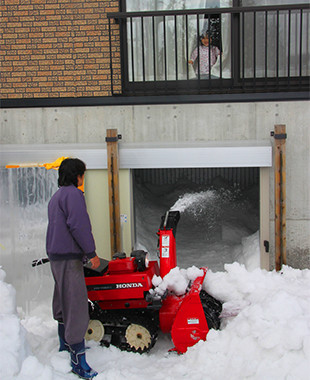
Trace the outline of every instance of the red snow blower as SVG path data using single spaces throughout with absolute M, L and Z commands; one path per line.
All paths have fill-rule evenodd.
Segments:
M 156 341 L 159 329 L 165 333 L 171 333 L 171 337 L 175 347 L 173 350 L 183 353 L 200 340 L 205 340 L 210 328 L 218 329 L 220 325 L 220 315 L 223 305 L 203 290 L 202 285 L 208 268 L 201 268 L 204 274 L 197 278 L 189 285 L 187 293 L 179 297 L 166 291 L 163 296 L 154 295 L 152 281 L 153 275 L 159 275 L 163 278 L 167 273 L 177 265 L 176 254 L 176 229 L 180 216 L 179 211 L 168 211 L 162 218 L 158 233 L 159 239 L 159 253 L 160 269 L 156 261 L 148 261 L 147 252 L 141 250 L 133 251 L 128 258 L 125 253 L 116 253 L 111 261 L 101 259 L 100 267 L 93 271 L 89 266 L 85 267 L 85 279 L 88 292 L 90 320 L 86 338 L 95 340 L 106 346 L 112 344 L 123 350 L 142 353 L 147 352 L 153 347 Z
M 179 211 L 168 211 L 161 219 L 161 223 L 158 231 L 160 268 L 157 261 L 148 261 L 147 252 L 141 250 L 133 251 L 128 258 L 125 253 L 116 253 L 111 261 L 100 259 L 100 266 L 96 269 L 92 269 L 88 263 L 84 266 L 85 280 L 88 292 L 90 321 L 85 338 L 89 340 L 95 340 L 106 346 L 114 345 L 123 350 L 142 353 L 147 352 L 153 347 L 157 339 L 159 329 L 164 333 L 170 333 L 175 347 L 171 350 L 183 353 L 200 340 L 205 340 L 208 332 L 212 328 L 217 330 L 220 326 L 220 314 L 222 310 L 222 304 L 202 289 L 202 285 L 208 268 L 202 268 L 203 275 L 197 278 L 189 284 L 187 293 L 179 296 L 167 291 L 160 297 L 154 290 L 152 282 L 154 275 L 163 277 L 177 266 L 175 234 L 180 217 Z M 42 265 L 50 260 L 45 258 L 33 261 L 32 266 Z

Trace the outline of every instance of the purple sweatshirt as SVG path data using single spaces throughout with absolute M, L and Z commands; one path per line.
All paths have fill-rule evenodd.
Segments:
M 95 257 L 95 244 L 91 229 L 91 223 L 87 212 L 85 200 L 83 192 L 73 185 L 60 187 L 56 193 L 52 197 L 48 205 L 48 224 L 46 240 L 46 250 L 50 260 L 69 259 L 82 259 L 86 255 L 88 259 Z

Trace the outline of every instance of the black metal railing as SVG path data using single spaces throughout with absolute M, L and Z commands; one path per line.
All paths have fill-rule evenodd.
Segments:
M 309 4 L 297 4 L 293 5 L 222 8 L 143 12 L 121 12 L 108 14 L 110 39 L 110 56 L 120 48 L 120 60 L 111 59 L 111 85 L 113 95 L 124 95 L 133 96 L 137 95 L 208 94 L 292 91 L 307 91 L 309 87 L 309 53 L 310 29 Z M 120 45 L 111 38 L 115 22 L 119 23 L 121 36 Z M 201 45 L 201 36 L 208 37 L 209 44 Z

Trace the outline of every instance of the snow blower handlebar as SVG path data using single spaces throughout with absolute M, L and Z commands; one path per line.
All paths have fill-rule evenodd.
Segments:
M 85 275 L 92 276 L 98 275 L 98 274 L 102 275 L 107 269 L 108 265 L 108 261 L 104 259 L 100 258 L 99 257 L 100 263 L 100 265 L 95 269 L 93 268 L 91 263 L 90 260 L 83 261 L 83 263 Z M 32 267 L 34 267 L 50 262 L 49 258 L 39 258 L 41 259 L 36 259 L 32 261 Z
M 49 258 L 39 258 L 41 259 L 36 259 L 32 261 L 32 267 L 34 267 L 50 262 Z M 84 266 L 88 266 L 89 264 L 89 260 L 84 263 L 83 262 Z M 102 260 L 101 258 L 100 260 Z M 103 261 L 105 261 L 104 259 Z
M 33 267 L 44 264 L 50 261 L 48 258 L 43 258 L 39 259 L 36 259 L 32 261 L 32 267 Z

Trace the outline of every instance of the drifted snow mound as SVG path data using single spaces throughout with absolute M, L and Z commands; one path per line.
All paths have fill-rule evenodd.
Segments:
M 218 361 L 216 365 L 217 369 L 216 379 L 226 379 L 227 368 L 230 368 L 231 379 L 271 379 L 275 380 L 292 379 L 304 380 L 308 379 L 310 367 L 310 270 L 299 270 L 284 266 L 280 272 L 269 272 L 257 268 L 249 273 L 244 266 L 234 262 L 225 266 L 226 273 L 222 272 L 207 272 L 204 284 L 204 289 L 215 297 L 224 301 L 223 307 L 221 331 L 212 330 L 208 335 L 207 344 L 200 342 L 190 350 L 188 356 L 194 359 L 198 354 L 206 359 L 205 365 L 210 368 L 215 364 L 211 359 L 216 352 Z
M 241 245 L 234 248 L 232 256 L 233 256 L 233 260 L 241 264 L 244 264 L 247 270 L 251 271 L 255 269 L 260 267 L 260 257 L 259 234 L 259 230 L 257 232 L 251 235 L 242 238 Z
M 158 342 L 149 354 L 140 354 L 122 351 L 113 346 L 107 347 L 100 346 L 97 342 L 88 341 L 87 361 L 99 374 L 95 380 L 116 380 L 126 378 L 126 380 L 193 380 L 309 380 L 310 346 L 310 269 L 299 270 L 284 266 L 281 272 L 269 272 L 257 268 L 250 272 L 242 264 L 226 264 L 224 272 L 207 272 L 203 287 L 210 295 L 223 302 L 222 322 L 220 330 L 212 330 L 208 333 L 206 341 L 200 341 L 183 355 L 168 354 L 167 351 L 173 346 L 168 334 L 159 336 Z M 27 331 L 27 341 L 34 353 L 24 360 L 18 376 L 10 375 L 15 373 L 23 357 L 20 344 L 24 344 L 24 339 L 21 333 L 17 334 L 10 318 L 0 321 L 0 380 L 78 380 L 71 372 L 69 354 L 65 352 L 58 352 L 57 330 L 55 322 L 51 320 L 49 299 L 48 310 L 40 306 L 36 312 L 36 320 L 31 316 L 26 316 L 21 322 Z M 12 288 L 3 282 L 4 274 L 0 271 L 0 305 L 5 311 L 4 317 L 15 316 L 15 293 Z M 171 276 L 183 275 L 184 271 L 175 269 Z M 188 276 L 192 270 L 196 276 L 197 268 L 189 268 Z M 7 339 L 8 333 L 10 337 L 10 344 L 2 344 Z M 153 278 L 160 284 L 163 280 L 159 278 Z M 16 360 L 10 360 L 13 355 Z
M 18 373 L 24 360 L 27 357 L 28 349 L 26 342 L 26 333 L 19 320 L 16 310 L 16 292 L 12 285 L 8 284 L 4 281 L 6 276 L 5 272 L 0 267 L 0 379 L 6 379 L 10 378 Z

